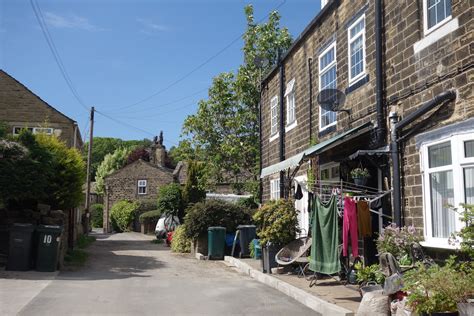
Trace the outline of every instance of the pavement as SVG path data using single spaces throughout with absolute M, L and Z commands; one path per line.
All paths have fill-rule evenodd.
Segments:
M 317 315 L 319 314 L 276 290 L 258 282 L 218 262 L 212 261 L 198 261 L 191 255 L 172 254 L 166 246 L 151 243 L 153 237 L 135 233 L 124 233 L 111 235 L 96 235 L 97 239 L 87 250 L 90 256 L 85 266 L 75 271 L 65 271 L 54 274 L 31 272 L 0 271 L 0 315 L 166 315 Z

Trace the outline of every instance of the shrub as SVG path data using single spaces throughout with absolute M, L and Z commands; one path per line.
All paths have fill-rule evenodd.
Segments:
M 262 206 L 252 217 L 257 225 L 257 235 L 259 236 L 261 245 L 266 245 L 268 241 L 275 244 L 284 245 L 295 239 L 298 231 L 299 231 L 298 226 L 297 211 L 294 206 L 294 202 L 291 200 L 280 199 L 275 201 L 273 200 Z
M 200 235 L 207 232 L 208 227 L 215 226 L 222 226 L 226 228 L 227 232 L 235 232 L 237 226 L 243 224 L 249 224 L 252 222 L 250 213 L 247 209 L 228 202 L 217 200 L 208 200 L 208 201 L 196 203 L 187 209 L 187 213 L 184 219 L 184 227 L 187 238 L 196 238 Z
M 466 225 L 458 232 L 453 233 L 449 240 L 450 244 L 455 245 L 460 244 L 460 250 L 468 256 L 469 256 L 471 260 L 474 260 L 474 205 L 470 204 L 461 204 L 462 209 L 461 214 L 460 220 Z M 456 208 L 455 210 L 457 213 L 458 211 Z
M 93 204 L 91 207 L 91 223 L 92 227 L 99 228 L 103 227 L 103 204 Z
M 158 221 L 162 214 L 160 210 L 153 210 L 151 211 L 145 212 L 140 215 L 139 219 L 140 223 L 143 223 L 148 221 L 150 222 L 154 221 L 155 223 Z
M 167 185 L 160 187 L 159 189 L 157 204 L 157 210 L 161 211 L 162 214 L 182 215 L 183 205 L 183 201 L 181 188 L 180 184 L 176 183 L 172 183 Z
M 96 189 L 98 194 L 103 194 L 105 189 L 105 177 L 111 174 L 115 171 L 123 167 L 130 152 L 130 148 L 118 148 L 111 154 L 105 155 L 104 159 L 97 168 L 96 175 Z
M 173 234 L 173 238 L 171 244 L 171 249 L 173 252 L 182 253 L 189 253 L 191 250 L 191 239 L 188 238 L 185 233 L 185 229 L 183 225 L 179 225 L 176 229 Z
M 255 199 L 252 195 L 251 197 L 245 198 L 241 198 L 237 201 L 237 205 L 253 210 L 258 208 L 258 204 L 255 201 Z
M 201 163 L 190 160 L 187 163 L 187 177 L 185 185 L 183 191 L 183 197 L 186 204 L 191 204 L 203 201 L 206 196 L 206 192 L 203 186 L 203 182 L 204 169 Z
M 111 209 L 110 214 L 112 224 L 114 228 L 121 232 L 125 231 L 129 231 L 129 227 L 132 221 L 133 221 L 134 215 L 137 210 L 139 205 L 135 202 L 131 202 L 123 200 L 114 204 Z
M 416 229 L 412 226 L 405 227 L 399 228 L 396 224 L 392 223 L 384 228 L 384 229 L 376 241 L 378 253 L 382 253 L 386 252 L 390 253 L 399 260 L 403 257 L 410 255 L 410 249 L 413 243 L 419 242 L 422 239 L 416 233 Z

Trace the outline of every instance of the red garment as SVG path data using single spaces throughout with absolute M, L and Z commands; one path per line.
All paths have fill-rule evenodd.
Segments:
M 348 250 L 349 237 L 350 237 L 352 253 L 353 257 L 359 257 L 358 248 L 358 225 L 357 218 L 356 203 L 353 199 L 349 197 L 345 197 L 344 200 L 343 226 L 343 256 L 347 256 Z

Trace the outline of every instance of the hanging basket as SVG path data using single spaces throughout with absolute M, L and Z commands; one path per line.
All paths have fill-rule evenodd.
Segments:
M 353 178 L 354 182 L 356 185 L 365 186 L 367 183 L 368 178 L 366 177 L 355 177 L 357 178 Z

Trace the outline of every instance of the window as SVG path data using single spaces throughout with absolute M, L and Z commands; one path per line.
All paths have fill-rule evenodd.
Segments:
M 425 35 L 429 33 L 435 29 L 449 21 L 451 17 L 451 0 L 423 0 L 424 13 L 423 11 L 424 17 L 424 31 Z
M 327 164 L 321 165 L 320 170 L 320 179 L 324 181 L 339 181 L 340 179 L 340 174 L 339 163 L 329 163 Z
M 319 91 L 326 89 L 334 89 L 337 87 L 336 66 L 336 44 L 334 41 L 329 47 L 325 49 L 319 57 Z M 336 124 L 336 112 L 328 111 L 320 107 L 319 122 L 319 127 L 321 131 L 327 128 Z
M 280 179 L 275 179 L 270 181 L 270 199 L 272 200 L 276 200 L 280 199 Z
M 365 67 L 366 69 L 365 60 L 365 15 L 363 15 L 355 21 L 348 29 L 348 41 L 349 75 L 349 85 L 361 78 L 365 75 Z
M 425 198 L 425 238 L 426 242 L 438 247 L 448 247 L 448 239 L 452 233 L 459 230 L 462 224 L 459 219 L 459 215 L 451 208 L 459 208 L 461 203 L 474 203 L 474 153 L 472 153 L 474 141 L 474 133 L 469 134 L 459 135 L 433 143 L 423 145 L 421 150 L 423 166 L 424 166 L 423 183 Z
M 35 128 L 27 127 L 23 127 L 15 126 L 13 129 L 13 133 L 14 135 L 18 135 L 22 132 L 21 131 L 25 129 L 33 133 L 33 134 L 44 133 L 50 135 L 54 134 L 53 133 L 53 128 L 47 128 L 33 127 Z
M 270 103 L 271 109 L 271 114 L 270 112 L 271 118 L 271 135 L 275 135 L 278 131 L 278 97 L 276 96 L 272 98 Z
M 138 180 L 138 194 L 141 195 L 147 194 L 147 180 Z
M 287 83 L 285 94 L 287 106 L 287 114 L 286 123 L 287 127 L 286 131 L 287 131 L 295 126 L 296 126 L 296 118 L 295 97 L 295 88 L 294 90 L 295 83 L 295 79 L 293 79 Z

